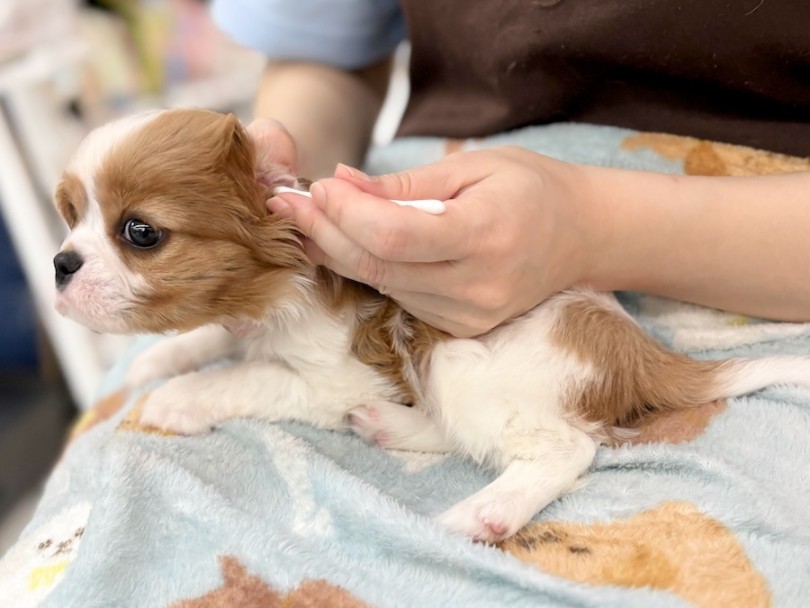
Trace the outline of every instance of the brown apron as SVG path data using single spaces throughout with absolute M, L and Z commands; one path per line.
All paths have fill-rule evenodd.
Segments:
M 401 0 L 412 44 L 411 73 L 412 94 L 399 134 L 479 137 L 527 125 L 564 121 L 585 122 L 676 134 L 740 144 L 801 156 L 810 156 L 810 0 Z

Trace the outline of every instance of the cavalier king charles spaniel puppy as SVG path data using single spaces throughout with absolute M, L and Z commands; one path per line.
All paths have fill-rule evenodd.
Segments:
M 810 384 L 810 362 L 797 356 L 751 360 L 697 361 L 664 348 L 641 329 L 610 294 L 575 288 L 556 295 L 520 317 L 474 339 L 456 339 L 413 317 L 386 295 L 308 263 L 295 225 L 269 212 L 265 204 L 277 186 L 301 187 L 279 141 L 282 130 L 266 122 L 245 127 L 233 116 L 193 108 L 151 112 L 117 121 L 91 132 L 74 153 L 55 192 L 56 206 L 71 230 L 55 260 L 58 311 L 97 331 L 124 333 L 178 332 L 139 355 L 128 372 L 127 385 L 133 388 L 164 379 L 146 398 L 141 411 L 141 423 L 182 434 L 204 433 L 226 419 L 245 416 L 273 421 L 293 419 L 329 429 L 349 428 L 385 448 L 459 453 L 500 472 L 493 482 L 438 516 L 446 526 L 480 541 L 497 542 L 515 533 L 546 505 L 573 488 L 592 462 L 598 445 L 621 439 L 631 428 L 667 412 L 750 392 L 775 383 Z M 237 361 L 232 366 L 200 369 L 224 358 Z

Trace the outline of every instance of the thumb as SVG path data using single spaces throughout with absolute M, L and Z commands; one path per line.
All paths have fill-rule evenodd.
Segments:
M 355 168 L 340 163 L 335 170 L 335 177 L 351 183 L 364 192 L 383 198 L 404 200 L 431 199 L 449 200 L 453 198 L 469 180 L 461 166 L 440 161 L 428 165 L 400 172 L 377 176 L 370 176 Z

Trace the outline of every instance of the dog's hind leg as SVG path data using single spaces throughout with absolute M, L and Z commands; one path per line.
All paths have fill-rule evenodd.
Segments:
M 483 542 L 494 543 L 511 536 L 531 520 L 535 514 L 561 495 L 570 490 L 592 462 L 595 454 L 596 444 L 592 437 L 560 420 L 559 428 L 522 432 L 519 441 L 520 446 L 499 477 L 479 491 L 438 516 L 438 520 L 449 528 Z
M 408 407 L 401 404 L 384 401 L 378 401 L 352 409 L 348 415 L 349 424 L 353 431 L 370 442 L 375 443 L 384 448 L 427 452 L 444 453 L 451 450 L 451 444 L 438 425 L 429 417 L 414 407 Z

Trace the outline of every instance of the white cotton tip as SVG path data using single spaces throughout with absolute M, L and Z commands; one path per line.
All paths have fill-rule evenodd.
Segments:
M 396 200 L 392 200 L 393 203 L 402 206 L 410 206 L 433 215 L 443 214 L 446 210 L 445 202 L 435 199 L 423 199 L 419 200 L 406 201 Z
M 274 194 L 295 194 L 303 196 L 308 198 L 312 198 L 311 193 L 307 191 L 295 188 L 284 186 L 276 186 L 274 189 Z

